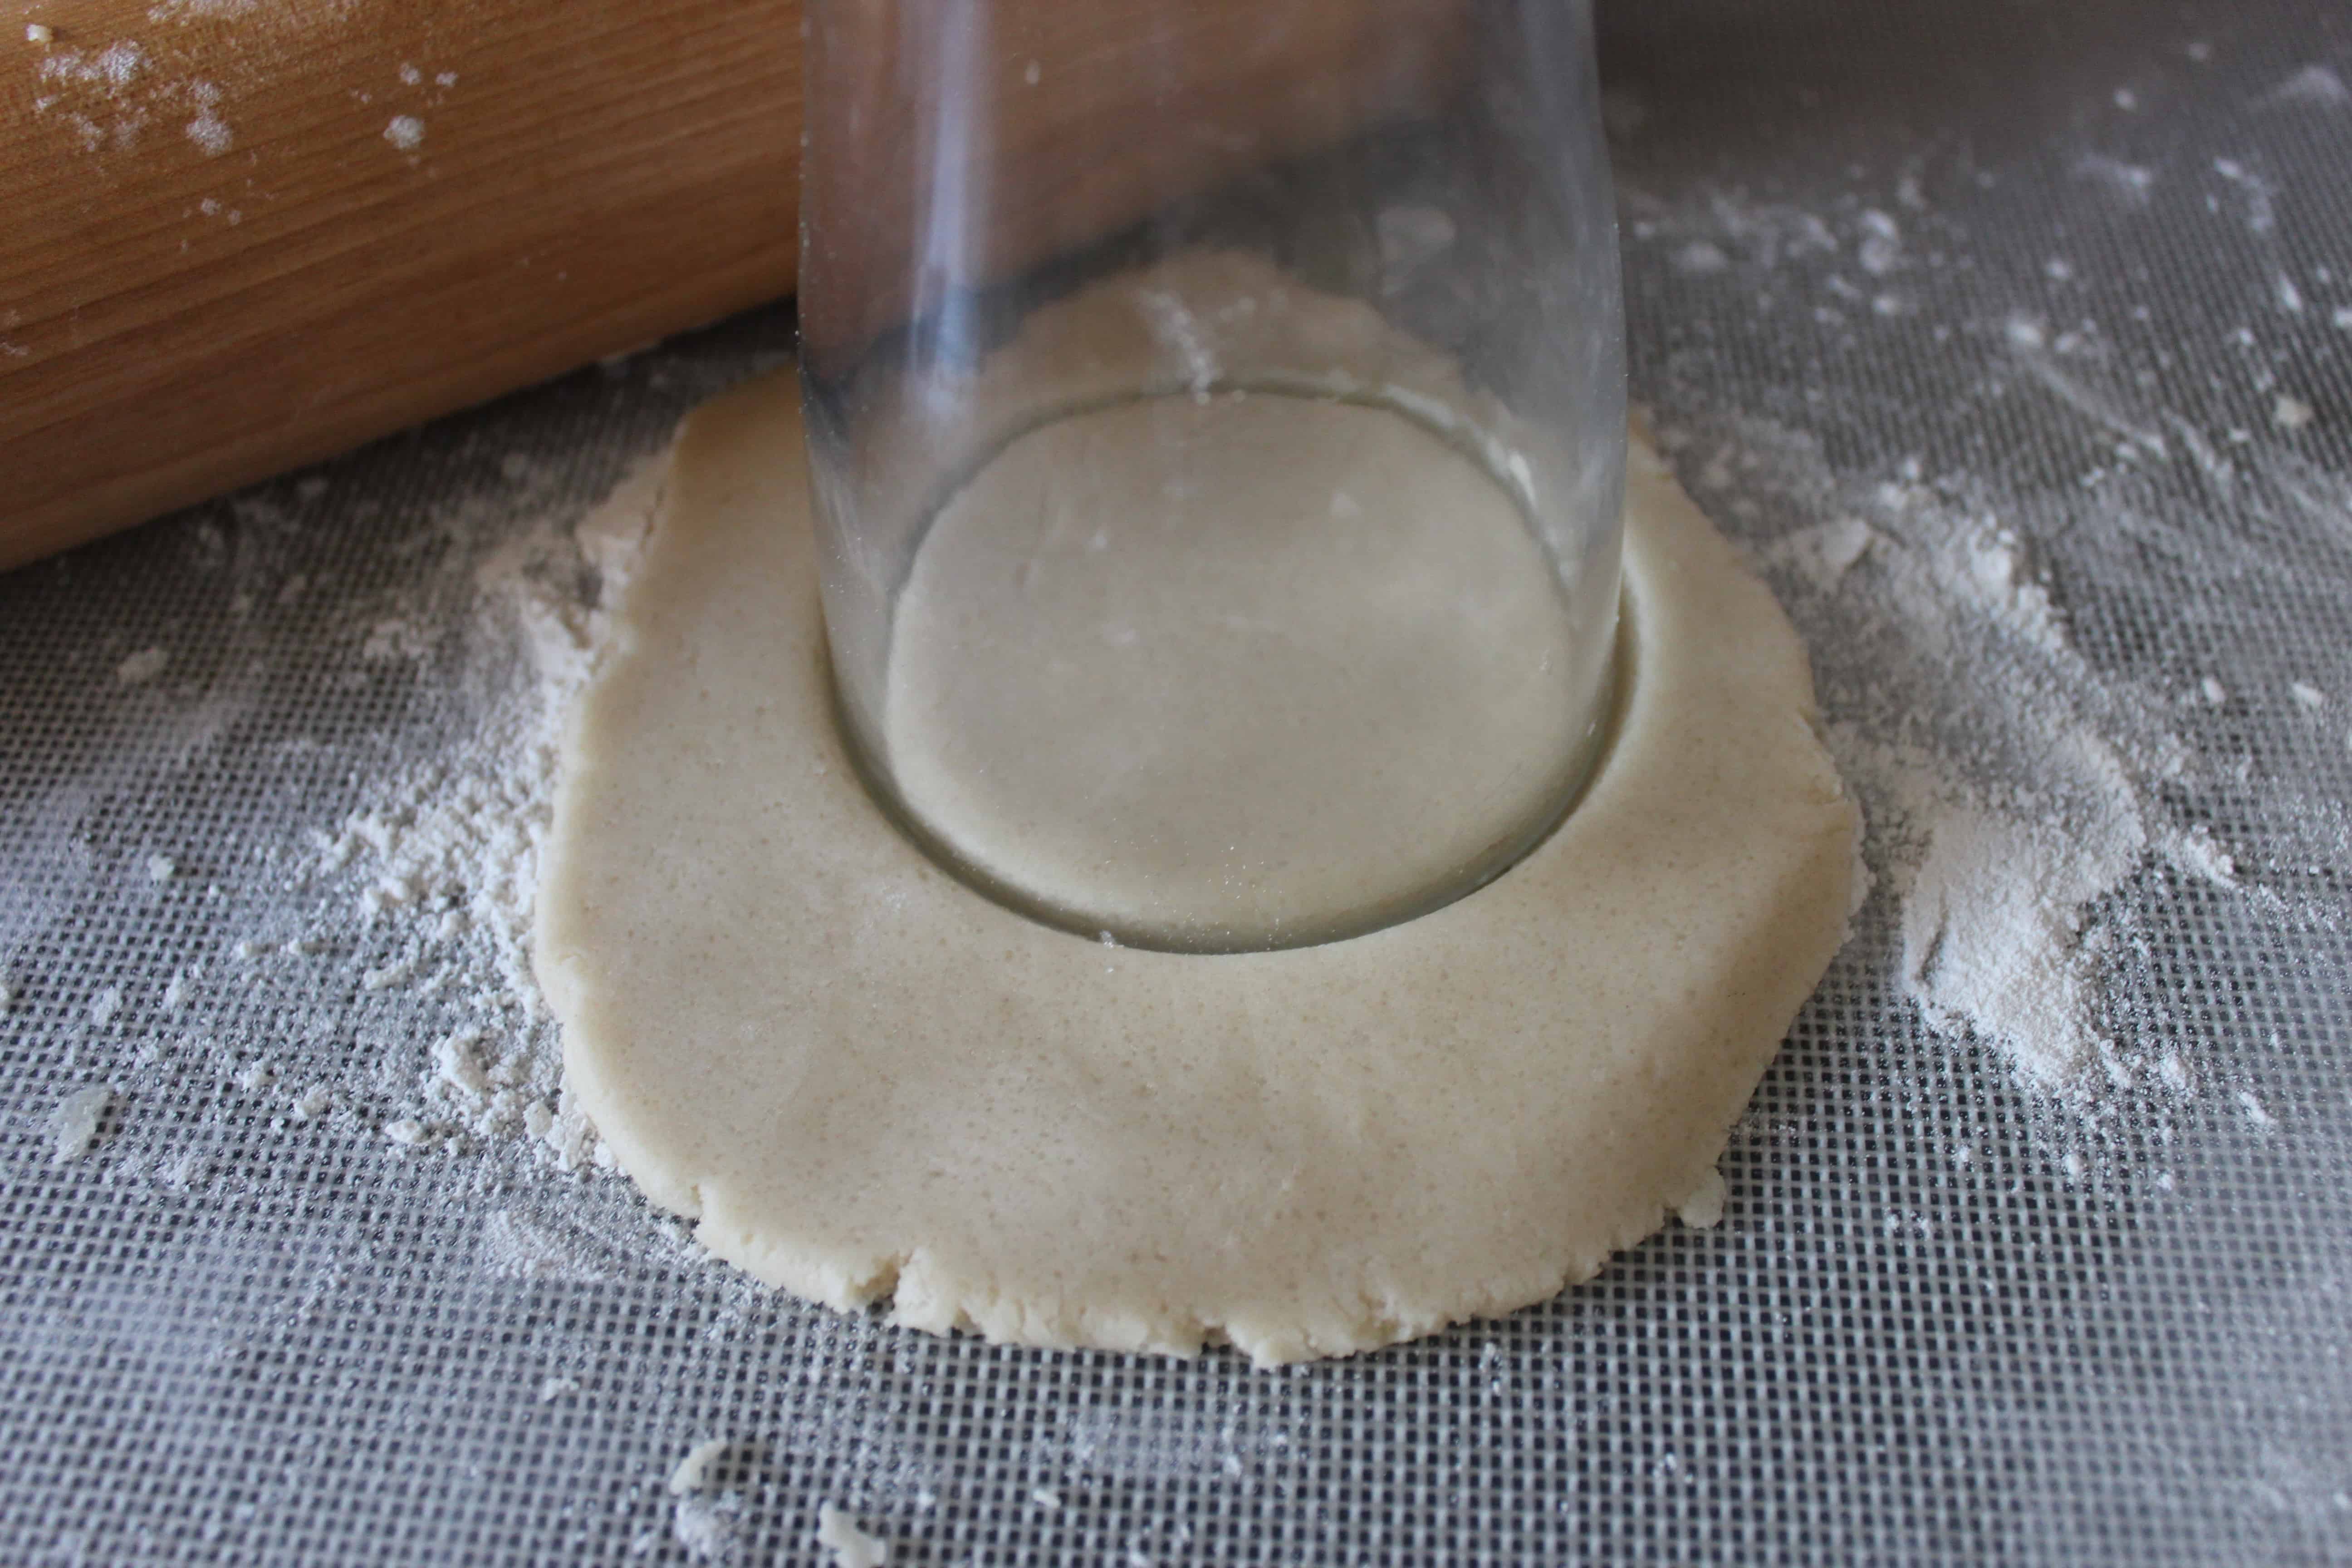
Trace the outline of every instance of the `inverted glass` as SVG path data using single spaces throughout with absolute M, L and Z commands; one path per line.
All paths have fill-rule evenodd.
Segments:
M 1622 310 L 1613 216 L 1585 0 L 996 0 L 811 4 L 801 294 L 802 371 L 829 650 L 842 726 L 871 790 L 934 858 L 984 892 L 1053 925 L 1133 946 L 1234 952 L 1338 940 L 1426 912 L 1505 871 L 1569 810 L 1601 742 L 1612 696 L 1625 430 Z

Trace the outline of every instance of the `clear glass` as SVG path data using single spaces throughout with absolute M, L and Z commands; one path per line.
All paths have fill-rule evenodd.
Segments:
M 935 858 L 991 895 L 1053 925 L 1129 945 L 1213 952 L 1308 945 L 1415 917 L 1501 874 L 1569 810 L 1600 748 L 1612 706 L 1626 413 L 1617 247 L 1586 0 L 812 0 L 801 290 L 802 374 L 821 546 L 822 594 L 841 721 L 870 788 Z

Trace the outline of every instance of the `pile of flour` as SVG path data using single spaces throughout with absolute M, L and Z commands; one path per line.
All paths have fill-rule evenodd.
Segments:
M 2203 818 L 2222 778 L 2244 784 L 2243 758 L 2217 760 L 2186 731 L 2229 707 L 2265 701 L 2323 710 L 2331 700 L 2309 683 L 2278 677 L 2238 691 L 2212 674 L 2179 684 L 2096 668 L 2078 652 L 2016 500 L 1977 478 L 1924 476 L 1916 461 L 1879 479 L 1838 479 L 1811 437 L 1770 421 L 1735 414 L 1661 431 L 1704 508 L 1748 519 L 1739 531 L 1809 642 L 1832 750 L 1870 815 L 1869 868 L 1893 929 L 1888 978 L 1936 1038 L 1997 1050 L 2029 1090 L 2065 1102 L 2089 1106 L 2111 1091 L 2192 1092 L 2203 1069 L 2134 1014 L 2134 905 L 2193 886 L 2279 918 L 2332 922 L 2334 911 L 2245 879 L 2235 849 Z M 2084 593 L 2120 593 L 2149 529 L 2146 517 L 2086 509 L 2071 518 L 2069 550 Z M 2301 823 L 2312 854 L 2346 865 L 2348 837 L 2318 801 L 2274 797 L 2260 816 Z
M 1700 474 L 1707 489 L 1732 460 L 1746 481 L 1811 489 L 1808 522 L 1766 547 L 1761 563 L 1808 632 L 1833 752 L 1870 811 L 1874 867 L 1897 907 L 1899 985 L 1934 1031 L 1949 1037 L 1970 1036 L 2003 1052 L 2032 1088 L 2076 1090 L 2094 1071 L 2121 1085 L 2139 1070 L 2095 1023 L 2102 946 L 2097 910 L 2153 857 L 2225 886 L 2233 879 L 2229 858 L 2202 836 L 2157 820 L 2144 804 L 2144 786 L 2180 773 L 2186 754 L 2174 740 L 2112 695 L 2074 651 L 2024 542 L 1995 513 L 1949 502 L 1912 472 L 1852 495 L 1801 476 L 1827 474 L 1806 439 L 1749 419 Z
M 2011 210 L 2006 173 L 1979 164 L 1964 147 L 1847 171 L 1843 184 L 1811 193 L 1735 183 L 1643 189 L 1639 104 L 1618 104 L 1622 203 L 1634 269 L 1671 327 L 1654 348 L 1673 416 L 1659 436 L 1701 506 L 1748 549 L 1809 644 L 1833 752 L 1866 805 L 1876 901 L 1844 965 L 1873 964 L 1936 1043 L 1992 1052 L 2040 1104 L 2129 1122 L 2157 1103 L 2208 1096 L 2267 1126 L 2252 1089 L 2208 1058 L 2180 996 L 2185 968 L 2291 933 L 2337 930 L 2332 879 L 2352 872 L 2352 813 L 2337 786 L 2352 732 L 2352 655 L 2301 630 L 2337 620 L 2352 595 L 2352 489 L 2313 460 L 2312 437 L 2336 416 L 2308 360 L 2314 319 L 2352 331 L 2352 279 L 2294 244 L 2302 198 L 2231 149 L 2150 163 L 2135 95 L 2120 90 L 2041 156 L 2080 190 L 2085 211 L 2037 255 L 2014 252 L 2038 215 Z M 2139 265 L 2145 226 L 2205 224 L 2211 308 L 2176 320 L 2100 269 Z M 1684 363 L 1711 363 L 1731 316 L 1781 363 L 1814 365 L 1733 405 Z M 2333 69 L 2303 66 L 2246 102 L 2249 117 L 2340 114 L 2352 101 Z M 1969 460 L 1955 438 L 2000 420 L 2032 426 L 2036 439 L 1995 441 L 2019 473 Z M 1948 448 L 1941 460 L 1885 452 L 1885 431 L 1909 426 Z M 1858 416 L 1850 402 L 1900 385 L 1905 417 Z M 1816 432 L 1876 454 L 1832 459 Z M 2190 376 L 2176 367 L 2201 361 L 2227 373 Z
M 517 1132 L 540 1142 L 563 1170 L 603 1156 L 590 1124 L 562 1099 L 560 1040 L 530 970 L 529 952 L 541 845 L 551 819 L 558 749 L 567 710 L 597 666 L 606 619 L 632 574 L 658 508 L 664 462 L 652 458 L 633 468 L 604 502 L 571 526 L 541 520 L 514 528 L 467 571 L 446 575 L 368 627 L 365 658 L 454 663 L 445 744 L 413 768 L 390 777 L 363 808 L 307 836 L 312 877 L 344 902 L 343 917 L 370 937 L 362 990 L 453 994 L 472 1020 L 431 1042 L 411 1111 L 383 1123 L 386 1137 L 411 1148 L 460 1131 L 478 1137 Z

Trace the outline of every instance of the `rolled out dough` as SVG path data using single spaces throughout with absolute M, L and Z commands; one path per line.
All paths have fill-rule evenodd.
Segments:
M 1332 398 L 1244 393 L 1139 399 L 1049 423 L 1012 442 L 938 513 L 898 601 L 888 689 L 887 744 L 908 806 L 971 863 L 1053 910 L 1070 930 L 1181 951 L 1306 945 L 1381 926 L 1446 900 L 1516 860 L 1554 823 L 1591 761 L 1608 696 L 1572 679 L 1583 656 L 1605 663 L 1615 603 L 1580 626 L 1524 515 L 1479 463 L 1391 409 Z
M 848 764 L 829 709 L 794 392 L 782 376 L 708 405 L 680 434 L 663 520 L 617 621 L 617 645 L 573 723 L 540 904 L 536 967 L 563 1024 L 569 1085 L 624 1167 L 655 1202 L 694 1218 L 703 1245 L 761 1279 L 842 1309 L 892 1292 L 898 1321 L 1023 1343 L 1189 1352 L 1222 1336 L 1263 1364 L 1363 1350 L 1547 1298 L 1651 1233 L 1677 1206 L 1700 1218 L 1721 1192 L 1712 1163 L 1790 1021 L 1835 951 L 1846 916 L 1858 817 L 1816 738 L 1805 655 L 1782 615 L 1644 449 L 1631 463 L 1621 725 L 1578 807 L 1534 853 L 1481 891 L 1412 921 L 1324 946 L 1213 957 L 1118 949 L 1032 923 L 940 872 L 878 813 Z

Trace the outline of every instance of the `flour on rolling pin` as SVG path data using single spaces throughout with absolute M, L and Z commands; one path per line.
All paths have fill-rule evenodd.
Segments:
M 0 502 L 0 569 L 789 292 L 796 228 L 797 6 L 790 0 L 715 6 L 682 0 L 101 0 L 43 15 L 0 51 L 0 85 L 27 110 L 0 124 L 0 188 L 11 191 L 11 245 L 0 279 L 0 471 L 23 478 Z M 657 31 L 667 47 L 649 62 L 642 40 Z
M 71 27 L 51 16 L 0 62 L 35 112 L 0 130 L 0 184 L 28 248 L 5 264 L 41 281 L 19 296 L 0 279 L 0 471 L 28 476 L 0 509 L 0 569 L 790 293 L 796 277 L 801 90 L 799 0 L 105 0 Z M 1088 186 L 1141 170 L 1088 95 L 1040 90 L 1024 96 L 1038 147 L 1081 150 Z M 1095 237 L 1139 216 L 1130 201 L 1076 206 L 1053 195 L 1057 169 L 1041 155 L 1032 172 L 1043 230 L 1007 237 L 1007 263 Z M 1382 68 L 1335 46 L 1328 26 L 1304 26 L 1246 62 L 1265 79 Z M 1350 110 L 1315 96 L 1266 91 L 1267 146 L 1290 149 L 1344 129 Z M 1102 22 L 1063 0 L 1003 0 L 1004 31 Z M 1198 0 L 1185 22 L 1211 42 L 1254 16 L 1257 0 Z M 1389 44 L 1407 37 L 1406 17 L 1445 5 L 1400 0 L 1382 14 Z M 1233 57 L 1212 47 L 1199 68 L 1224 72 Z M 1118 91 L 1168 89 L 1129 75 Z

